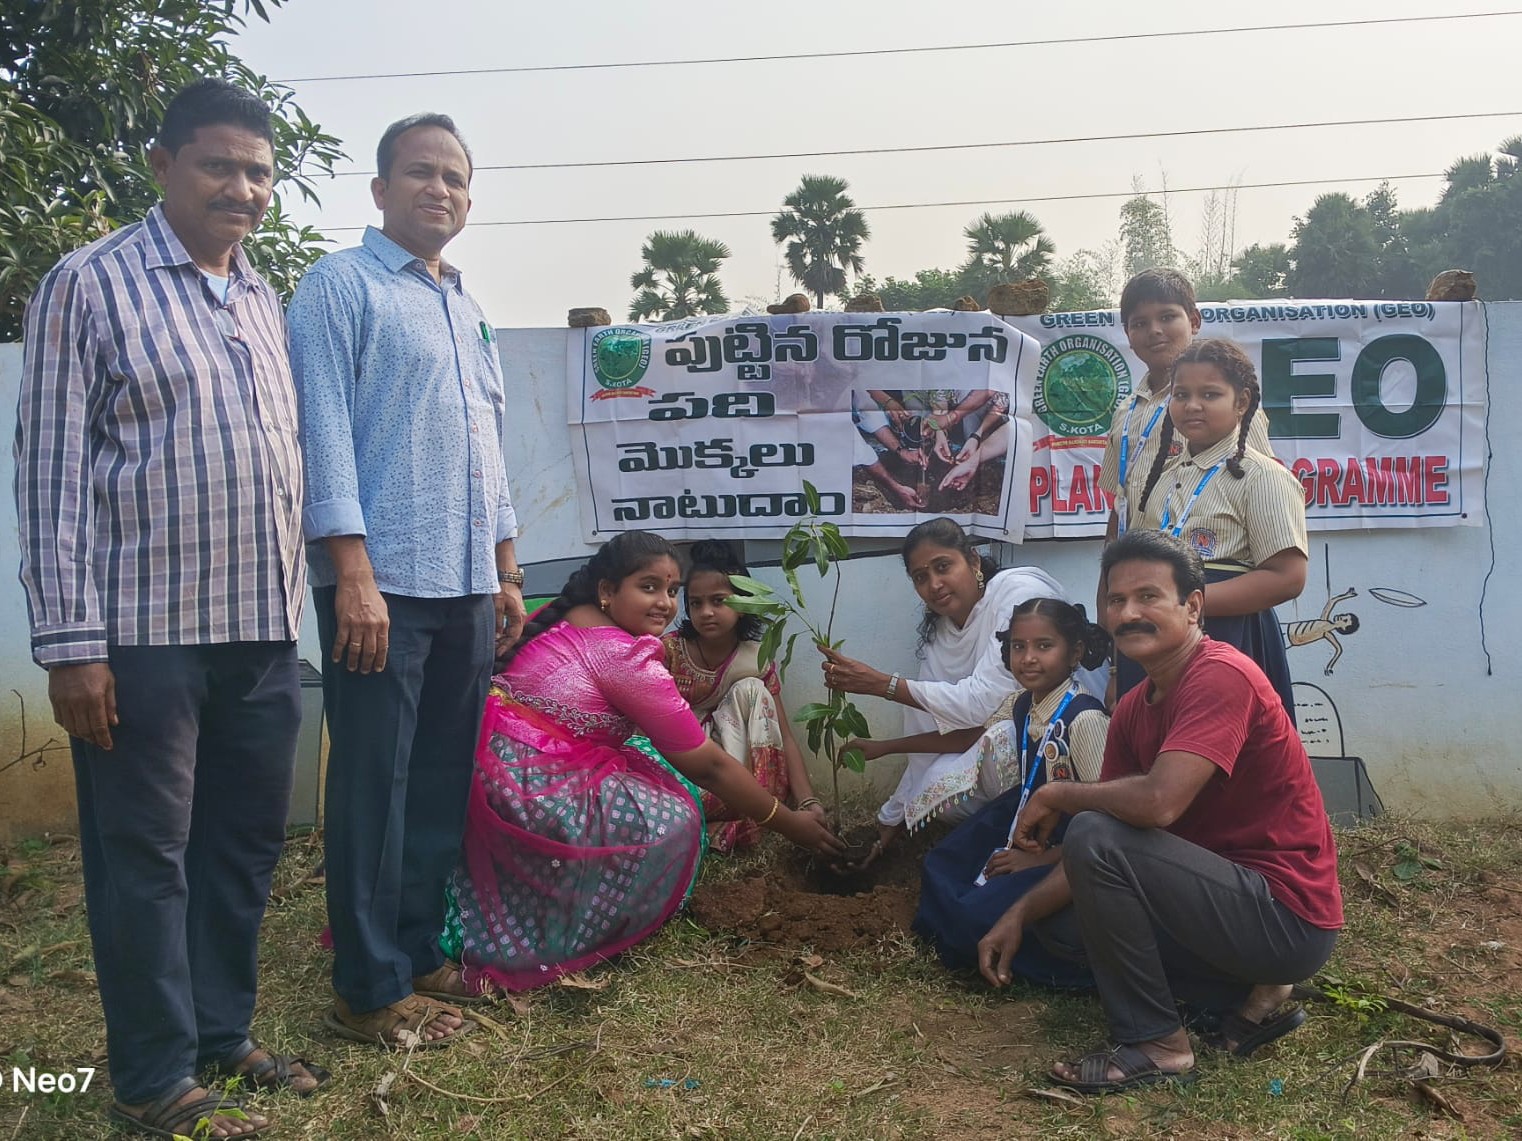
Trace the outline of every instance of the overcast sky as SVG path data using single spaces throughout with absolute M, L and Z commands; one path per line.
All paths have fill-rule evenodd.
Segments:
M 1167 132 L 1305 122 L 1522 112 L 1514 59 L 1522 37 L 1522 15 L 1359 27 L 1261 31 L 830 59 L 317 82 L 310 77 L 979 44 L 1504 10 L 1462 0 L 1450 6 L 1404 0 L 1255 6 L 1102 0 L 1048 4 L 874 0 L 868 4 L 615 3 L 608 0 L 526 4 L 496 0 L 293 0 L 238 38 L 233 47 L 252 66 L 293 85 L 302 109 L 345 142 L 351 174 L 322 185 L 322 209 L 296 209 L 346 246 L 377 216 L 368 193 L 376 139 L 390 121 L 423 109 L 454 115 L 479 165 L 808 152 Z M 722 276 L 732 301 L 777 296 L 780 258 L 765 217 L 494 226 L 520 220 L 776 210 L 804 172 L 843 176 L 873 229 L 864 253 L 868 273 L 906 277 L 927 266 L 954 268 L 965 252 L 961 229 L 983 210 L 1030 209 L 1065 255 L 1114 239 L 1121 197 L 1043 202 L 1053 196 L 1127 193 L 1137 177 L 1151 190 L 1314 179 L 1325 185 L 1239 190 L 1234 245 L 1287 240 L 1293 222 L 1323 189 L 1365 194 L 1380 176 L 1439 174 L 1458 156 L 1492 151 L 1504 136 L 1522 133 L 1522 116 L 903 154 L 557 170 L 477 171 L 469 226 L 447 251 L 498 326 L 563 325 L 567 307 L 597 304 L 625 317 L 642 241 L 652 229 L 691 227 L 732 247 Z M 1176 244 L 1192 253 L 1200 243 L 1202 193 L 1170 193 Z M 1443 182 L 1432 177 L 1394 182 L 1402 206 L 1431 205 Z M 1010 203 L 873 211 L 887 205 L 997 199 Z M 795 288 L 782 270 L 780 293 Z

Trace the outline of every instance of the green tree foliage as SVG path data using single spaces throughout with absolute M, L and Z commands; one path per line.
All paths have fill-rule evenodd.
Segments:
M 1416 263 L 1423 286 L 1436 273 L 1449 268 L 1469 269 L 1476 274 L 1481 296 L 1489 300 L 1522 299 L 1522 136 L 1504 139 L 1494 160 L 1487 160 L 1488 176 L 1480 179 L 1478 169 L 1465 160 L 1449 170 L 1449 182 L 1438 205 L 1426 214 L 1402 215 L 1412 247 L 1412 260 Z
M 1293 265 L 1285 280 L 1291 295 L 1303 298 L 1317 297 L 1346 298 L 1377 296 L 1379 289 L 1377 277 L 1381 249 L 1375 219 L 1364 206 L 1345 193 L 1335 192 L 1319 196 L 1303 218 L 1296 218 L 1292 231 L 1294 242 L 1291 252 Z
M 920 311 L 938 308 L 950 308 L 957 299 L 969 292 L 965 286 L 961 274 L 955 271 L 933 268 L 918 271 L 911 279 L 900 279 L 890 276 L 879 282 L 870 274 L 861 276 L 847 298 L 869 293 L 877 293 L 887 311 Z
M 1254 243 L 1241 251 L 1233 263 L 1234 278 L 1243 288 L 1236 296 L 1247 298 L 1268 298 L 1284 296 L 1286 289 L 1286 279 L 1292 267 L 1292 263 L 1288 246 L 1284 243 L 1258 244 Z
M 783 210 L 771 219 L 772 240 L 785 246 L 785 255 L 792 278 L 814 295 L 816 306 L 823 309 L 825 295 L 844 295 L 847 285 L 847 273 L 860 275 L 863 271 L 862 246 L 871 233 L 864 215 L 847 194 L 847 181 L 827 175 L 804 175 L 799 187 L 784 199 Z
M 6 3 L 0 13 L 0 303 L 0 341 L 19 339 L 24 305 L 42 275 L 64 254 L 120 225 L 138 220 L 159 197 L 146 158 L 166 102 L 184 84 L 205 76 L 222 76 L 260 95 L 275 110 L 275 157 L 280 184 L 315 202 L 315 179 L 344 157 L 338 140 L 310 121 L 292 99 L 292 92 L 254 73 L 231 53 L 227 41 L 252 16 L 264 21 L 283 0 L 28 0 Z M 277 198 L 248 246 L 252 259 L 274 286 L 287 296 L 306 267 L 321 254 L 322 236 L 310 227 L 296 227 Z
M 1114 247 L 1112 242 L 1102 251 L 1083 249 L 1057 263 L 1047 275 L 1051 289 L 1048 310 L 1054 312 L 1072 312 L 1107 309 L 1114 305 L 1113 284 Z
M 707 314 L 721 314 L 728 311 L 729 303 L 718 275 L 723 260 L 731 256 L 730 248 L 722 242 L 703 237 L 691 229 L 680 231 L 654 231 L 640 250 L 645 266 L 630 277 L 630 286 L 638 291 L 631 304 L 630 319 L 636 321 L 667 321 Z
M 1119 236 L 1123 277 L 1127 279 L 1148 268 L 1177 266 L 1178 256 L 1173 241 L 1170 219 L 1166 207 L 1146 193 L 1138 193 L 1121 205 Z
M 993 286 L 1001 283 L 1022 281 L 1042 275 L 1050 266 L 1056 251 L 1055 245 L 1045 234 L 1039 221 L 1029 212 L 1018 211 L 997 215 L 986 213 L 964 228 L 968 257 L 960 272 L 968 287 L 965 291 L 982 300 Z

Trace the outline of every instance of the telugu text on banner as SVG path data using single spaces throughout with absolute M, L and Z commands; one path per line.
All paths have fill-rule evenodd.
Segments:
M 650 529 L 676 539 L 721 536 L 778 537 L 809 512 L 802 485 L 810 482 L 820 494 L 820 516 L 851 536 L 901 535 L 918 522 L 941 514 L 956 518 L 972 533 L 1018 543 L 1026 525 L 1037 342 L 989 313 L 934 311 L 914 314 L 815 313 L 690 319 L 666 324 L 591 328 L 569 338 L 568 408 L 584 531 L 592 542 L 628 529 Z

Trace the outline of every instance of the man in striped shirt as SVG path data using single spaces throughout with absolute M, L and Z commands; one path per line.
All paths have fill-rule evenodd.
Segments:
M 319 1068 L 267 1053 L 248 1036 L 255 996 L 257 939 L 287 814 L 299 715 L 296 643 L 304 585 L 298 416 L 278 297 L 253 269 L 240 245 L 269 203 L 274 177 L 271 114 L 263 102 L 228 83 L 209 79 L 191 84 L 171 101 L 150 160 L 164 197 L 143 219 L 65 257 L 42 282 L 28 308 L 15 455 L 17 508 L 34 659 L 47 670 L 54 713 L 73 749 L 86 897 L 116 1102 L 111 1115 L 130 1128 L 189 1134 L 208 1116 L 216 1136 L 250 1136 L 267 1122 L 215 1112 L 229 1100 L 209 1097 L 197 1074 L 209 1066 L 244 1075 L 245 1084 L 312 1090 L 324 1075 Z

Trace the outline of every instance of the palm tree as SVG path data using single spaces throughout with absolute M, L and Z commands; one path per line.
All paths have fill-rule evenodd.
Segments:
M 804 175 L 799 188 L 784 198 L 783 210 L 770 221 L 774 242 L 787 243 L 785 253 L 792 278 L 815 296 L 816 307 L 823 308 L 825 294 L 841 294 L 847 286 L 847 271 L 858 275 L 863 271 L 862 244 L 871 234 L 864 215 L 846 193 L 847 181 L 832 176 Z
M 730 248 L 722 242 L 700 236 L 694 230 L 653 232 L 642 247 L 643 269 L 631 275 L 630 286 L 638 291 L 630 307 L 630 319 L 635 321 L 658 320 L 676 320 L 702 314 L 719 314 L 727 312 L 729 304 L 718 275 L 721 262 L 732 254 Z
M 986 213 L 963 230 L 968 242 L 968 260 L 961 270 L 965 280 L 980 294 L 995 284 L 1025 280 L 1036 276 L 1050 267 L 1056 248 L 1034 216 L 1022 210 L 1000 215 Z

